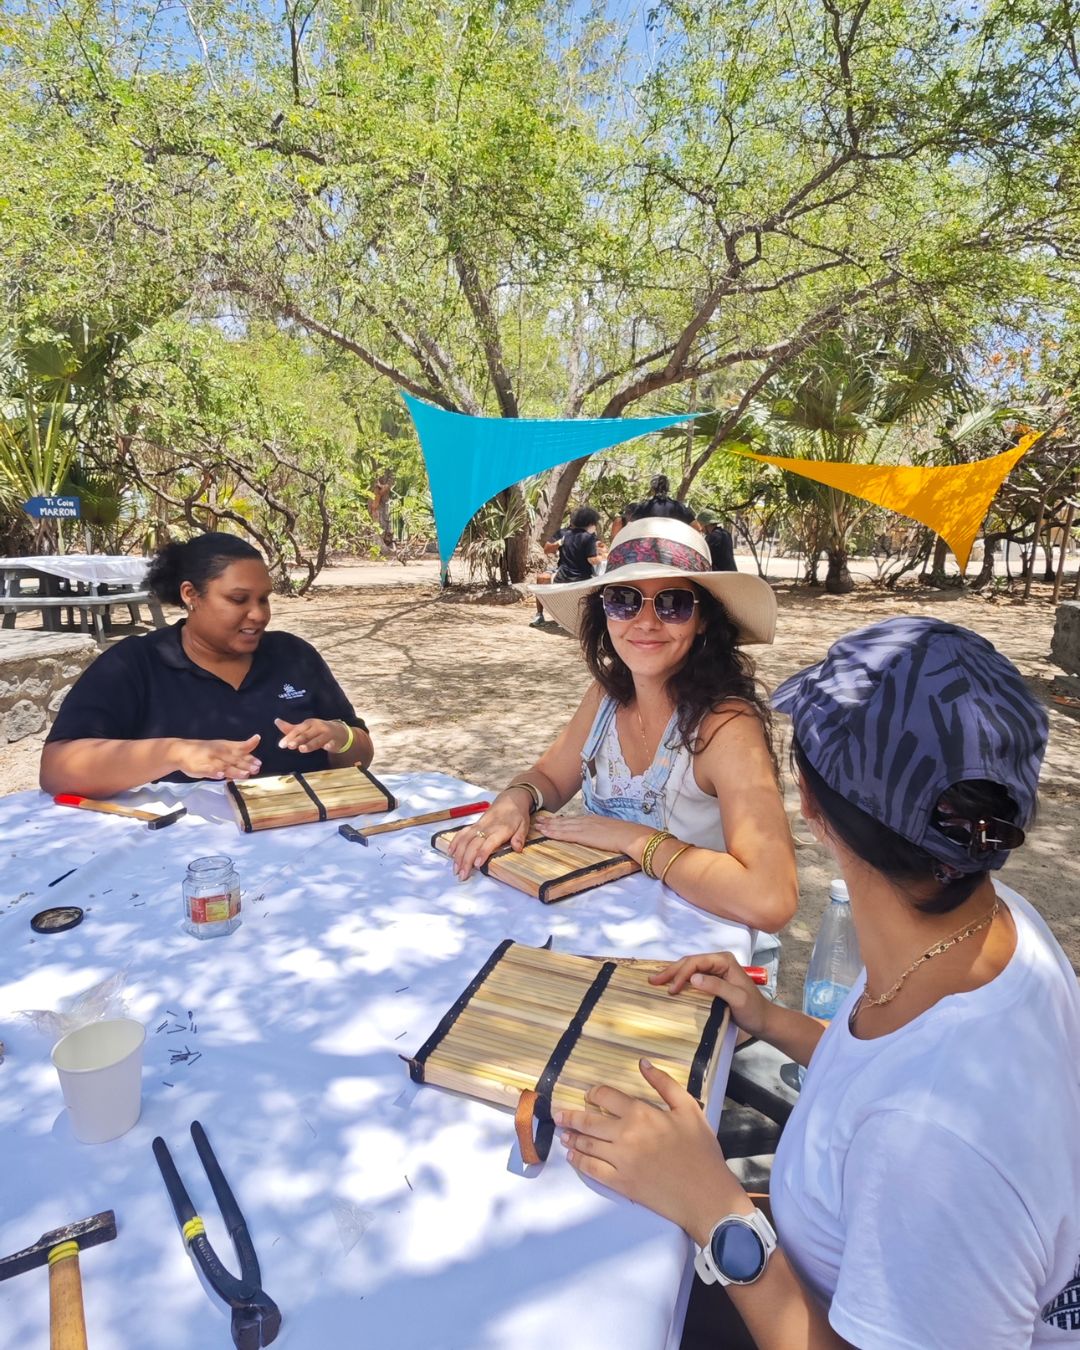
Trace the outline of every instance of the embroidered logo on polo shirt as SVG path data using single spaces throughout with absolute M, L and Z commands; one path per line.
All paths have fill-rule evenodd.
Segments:
M 307 690 L 297 690 L 292 684 L 286 683 L 283 686 L 283 692 L 277 697 L 284 700 L 293 700 L 301 698 L 306 695 Z

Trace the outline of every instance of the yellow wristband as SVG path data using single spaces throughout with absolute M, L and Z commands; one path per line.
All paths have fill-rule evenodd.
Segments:
M 674 853 L 662 870 L 659 877 L 661 884 L 665 884 L 666 875 L 670 870 L 673 864 L 693 845 L 689 844 L 684 844 L 678 849 Z
M 353 746 L 355 739 L 355 732 L 354 728 L 342 719 L 337 719 L 347 732 L 347 738 L 343 746 L 333 752 L 339 754 L 347 753 Z

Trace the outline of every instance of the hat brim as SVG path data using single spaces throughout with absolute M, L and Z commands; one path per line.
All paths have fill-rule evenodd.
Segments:
M 538 595 L 546 609 L 561 626 L 577 636 L 581 628 L 583 600 L 608 585 L 655 579 L 678 578 L 687 580 L 709 593 L 721 603 L 738 631 L 737 641 L 740 645 L 771 644 L 774 639 L 777 609 L 776 597 L 770 585 L 759 577 L 735 572 L 692 572 L 672 566 L 647 562 L 625 564 L 611 572 L 584 581 L 547 586 Z

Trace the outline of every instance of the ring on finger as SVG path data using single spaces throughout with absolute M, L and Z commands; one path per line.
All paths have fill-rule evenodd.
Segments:
M 482 838 L 486 838 L 486 832 L 479 829 L 475 829 L 474 834 L 478 837 Z

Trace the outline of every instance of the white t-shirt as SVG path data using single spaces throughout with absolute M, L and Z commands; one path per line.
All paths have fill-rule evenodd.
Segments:
M 1017 948 L 1001 975 L 977 990 L 947 997 L 898 1031 L 874 1040 L 857 1040 L 848 1028 L 848 1015 L 865 981 L 863 976 L 824 1034 L 777 1150 L 770 1190 L 780 1244 L 805 1285 L 827 1306 L 833 1330 L 860 1350 L 1018 1350 L 1030 1347 L 1080 1350 L 1080 989 L 1066 957 L 1037 912 L 1014 891 L 996 883 L 1016 925 Z

